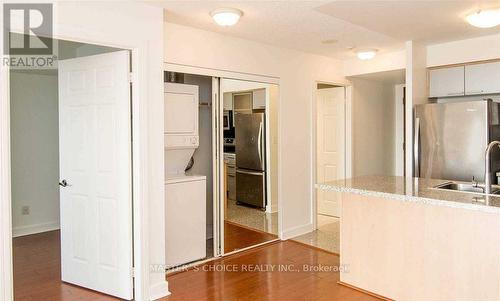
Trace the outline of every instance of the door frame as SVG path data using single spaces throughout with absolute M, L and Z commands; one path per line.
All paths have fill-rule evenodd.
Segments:
M 318 110 L 317 101 L 318 101 L 317 96 L 318 84 L 324 84 L 342 87 L 344 87 L 345 91 L 344 119 L 345 121 L 345 139 L 344 150 L 345 178 L 350 178 L 352 175 L 352 85 L 345 83 L 321 81 L 313 81 L 313 87 L 312 108 L 311 112 L 312 116 L 311 121 L 311 168 L 311 208 L 310 217 L 312 225 L 312 231 L 317 230 L 317 188 L 316 190 L 317 179 L 317 126 L 316 122 Z
M 147 139 L 148 135 L 147 100 L 147 75 L 144 71 L 147 67 L 147 42 L 140 45 L 119 45 L 54 34 L 53 39 L 85 43 L 116 48 L 131 51 L 131 63 L 130 67 L 132 71 L 131 113 L 133 117 L 131 123 L 132 132 L 130 136 L 132 148 L 132 200 L 133 204 L 132 213 L 133 231 L 134 293 L 134 300 L 149 300 L 156 297 L 150 293 L 151 289 L 149 279 L 150 270 L 148 206 L 147 200 L 150 178 L 148 171 L 148 152 Z M 0 93 L 1 98 L 0 109 L 0 188 L 0 240 L 2 244 L 0 256 L 0 283 L 0 299 L 8 301 L 13 299 L 13 269 L 11 193 L 11 167 L 10 144 L 10 68 L 2 65 L 0 69 Z
M 279 77 L 270 76 L 248 73 L 237 72 L 211 68 L 207 68 L 196 66 L 174 63 L 164 62 L 164 70 L 175 72 L 208 76 L 216 78 L 223 79 L 221 78 L 249 81 L 271 84 L 275 84 L 281 87 Z M 282 179 L 282 174 L 281 163 L 282 157 L 280 152 L 278 150 L 278 233 L 279 239 L 283 239 L 283 231 L 282 222 L 283 218 Z M 278 132 L 281 133 L 281 122 L 282 94 L 280 89 L 278 104 Z M 222 220 L 216 221 L 214 219 L 214 230 L 216 222 L 223 225 L 223 205 L 213 209 L 215 213 L 218 211 L 219 216 L 221 216 Z M 222 99 L 219 97 L 216 99 L 220 102 L 216 104 L 212 103 L 213 106 L 218 105 L 219 111 L 219 120 L 222 121 L 223 107 Z M 221 185 L 223 176 L 223 172 L 220 172 L 217 178 L 214 178 L 214 183 L 217 182 L 216 186 L 223 190 Z M 219 162 L 219 167 L 221 171 L 223 168 L 223 157 L 221 156 Z M 282 135 L 278 134 L 278 149 L 280 149 Z M 223 141 L 221 138 L 219 147 L 223 156 Z M 219 123 L 219 134 L 222 135 L 223 131 L 221 126 Z M 222 203 L 221 194 L 220 193 L 218 202 Z M 229 255 L 221 252 L 219 254 Z M 214 199 L 214 205 L 217 203 Z M 218 238 L 220 241 L 221 237 Z M 216 240 L 214 236 L 214 241 Z M 221 245 L 223 248 L 223 243 Z
M 394 86 L 395 104 L 395 124 L 396 128 L 395 143 L 395 174 L 398 176 L 405 176 L 405 125 L 406 127 L 405 118 L 405 94 L 406 84 L 398 84 Z M 401 142 L 401 144 L 398 143 Z

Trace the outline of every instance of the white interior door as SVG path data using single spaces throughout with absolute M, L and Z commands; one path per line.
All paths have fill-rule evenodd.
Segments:
M 129 69 L 129 51 L 119 51 L 110 53 L 59 61 L 59 118 L 60 170 L 61 182 L 65 181 L 68 186 L 61 185 L 60 190 L 62 281 L 70 283 L 129 300 L 133 298 L 132 259 L 132 205 L 131 182 L 131 125 Z
M 336 88 L 321 89 L 317 90 L 317 182 L 320 183 L 337 180 L 345 178 L 345 87 L 334 87 Z M 321 190 L 317 190 L 317 210 L 318 214 L 340 217 L 340 197 L 338 193 Z

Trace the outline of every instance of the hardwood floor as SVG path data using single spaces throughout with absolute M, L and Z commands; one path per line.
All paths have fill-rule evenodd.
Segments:
M 219 300 L 223 301 L 242 300 L 278 300 L 294 301 L 299 300 L 358 301 L 381 300 L 374 297 L 338 284 L 339 272 L 311 271 L 304 271 L 304 266 L 337 266 L 339 262 L 338 256 L 290 241 L 279 242 L 246 251 L 202 265 L 186 272 L 177 273 L 168 277 L 169 285 L 172 295 L 161 300 L 166 301 L 189 300 Z M 60 240 L 58 231 L 14 238 L 14 288 L 16 301 L 105 301 L 118 299 L 65 283 L 60 281 Z M 294 270 L 292 271 L 275 271 L 280 267 Z M 219 271 L 225 267 L 226 271 Z
M 14 301 L 97 301 L 120 300 L 100 293 L 61 282 L 60 261 L 60 236 L 59 231 L 52 231 L 43 233 L 15 238 L 13 240 L 13 263 L 14 285 Z
M 291 241 L 284 241 L 271 244 L 207 263 L 186 272 L 178 273 L 168 277 L 169 287 L 172 295 L 161 300 L 166 301 L 189 300 L 236 300 L 241 301 L 270 300 L 285 301 L 306 300 L 333 301 L 337 300 L 348 301 L 358 301 L 381 300 L 372 296 L 338 284 L 339 278 L 339 272 L 313 271 L 304 271 L 304 267 L 315 266 L 331 267 L 339 265 L 339 257 L 335 255 L 308 247 Z M 293 271 L 281 272 L 266 270 L 272 268 L 278 269 L 279 266 L 293 268 Z M 250 271 L 251 267 L 255 268 L 260 267 L 261 271 Z M 218 270 L 226 268 L 226 272 Z M 247 270 L 243 270 L 246 266 Z
M 256 245 L 258 244 L 276 239 L 277 237 L 276 235 L 252 229 L 237 224 L 232 222 L 225 221 L 224 226 L 224 249 L 226 253 L 237 250 Z

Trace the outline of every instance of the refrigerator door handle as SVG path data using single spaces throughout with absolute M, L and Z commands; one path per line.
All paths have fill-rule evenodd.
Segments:
M 262 167 L 262 121 L 259 125 L 259 129 L 258 138 L 258 150 L 259 160 Z
M 263 172 L 258 172 L 246 171 L 238 169 L 237 168 L 236 173 L 251 175 L 260 176 L 264 175 L 263 174 Z
M 420 118 L 415 118 L 415 123 L 414 142 L 414 148 L 413 152 L 414 156 L 414 174 L 415 178 L 420 176 L 419 155 L 419 151 L 420 127 Z

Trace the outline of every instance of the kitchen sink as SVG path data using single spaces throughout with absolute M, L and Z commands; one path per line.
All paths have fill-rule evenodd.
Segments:
M 474 184 L 457 183 L 451 182 L 446 182 L 448 183 L 441 184 L 437 186 L 434 188 L 448 190 L 462 191 L 467 192 L 484 193 L 484 187 L 474 185 Z
M 434 187 L 434 188 L 444 190 L 449 190 L 463 192 L 475 193 L 484 194 L 485 189 L 483 184 L 479 184 L 463 183 L 447 182 L 442 184 L 441 184 Z M 492 185 L 492 194 L 500 194 L 500 186 L 496 185 Z

